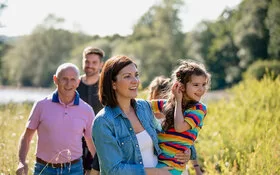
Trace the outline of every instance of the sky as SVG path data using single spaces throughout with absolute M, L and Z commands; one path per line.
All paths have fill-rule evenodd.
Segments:
M 0 13 L 0 23 L 5 26 L 0 28 L 0 35 L 13 36 L 26 35 L 31 34 L 33 30 L 38 24 L 42 24 L 44 19 L 51 13 L 58 17 L 66 19 L 62 27 L 68 30 L 77 31 L 81 31 L 90 35 L 98 35 L 103 36 L 117 34 L 125 36 L 132 33 L 133 27 L 144 13 L 148 11 L 151 6 L 162 1 L 158 0 L 78 0 L 0 0 L 0 2 L 4 2 L 9 6 Z M 191 31 L 197 24 L 203 20 L 215 20 L 226 7 L 233 8 L 237 6 L 242 0 L 185 0 L 185 5 L 179 15 L 183 26 L 182 31 L 185 32 Z

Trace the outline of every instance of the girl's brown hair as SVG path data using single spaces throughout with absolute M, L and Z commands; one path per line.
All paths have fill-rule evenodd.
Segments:
M 163 76 L 156 76 L 152 81 L 149 86 L 149 95 L 148 99 L 150 100 L 155 99 L 166 99 L 168 97 L 168 93 L 170 86 L 170 79 Z
M 207 72 L 203 64 L 201 64 L 191 61 L 181 60 L 180 65 L 178 68 L 173 71 L 172 77 L 172 81 L 174 84 L 177 80 L 185 86 L 191 79 L 192 74 L 193 75 L 200 76 L 205 76 L 207 80 L 207 84 L 209 88 L 211 75 Z M 174 127 L 174 117 L 175 103 L 175 99 L 174 95 L 171 95 L 171 91 L 167 102 L 164 108 L 164 112 L 166 116 L 166 120 L 163 123 L 163 130 L 167 130 Z M 194 101 L 182 101 L 182 109 L 183 111 L 190 108 L 198 102 Z

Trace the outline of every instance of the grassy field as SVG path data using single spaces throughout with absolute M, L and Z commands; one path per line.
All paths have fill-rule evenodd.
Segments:
M 0 140 L 0 175 L 14 175 L 17 167 L 18 159 L 18 144 L 20 136 L 24 130 L 27 119 L 32 106 L 32 104 L 8 104 L 0 106 L 0 131 L 1 135 Z M 36 138 L 35 136 L 31 143 L 31 146 L 28 158 L 30 166 L 28 167 L 32 167 L 34 158 L 35 150 L 35 144 Z
M 251 80 L 247 80 L 239 85 L 230 90 L 232 99 L 208 104 L 208 115 L 205 120 L 205 125 L 201 131 L 196 144 L 200 162 L 203 166 L 207 174 L 225 174 L 272 175 L 280 174 L 280 138 L 279 134 L 280 128 L 280 77 L 273 81 L 269 78 L 265 78 L 261 81 Z
M 232 98 L 223 100 L 208 101 L 208 114 L 205 120 L 205 125 L 201 131 L 196 144 L 199 160 L 206 174 L 214 175 L 217 174 L 264 175 L 275 175 L 280 174 L 280 137 L 278 132 L 280 131 L 280 78 L 273 80 L 265 77 L 262 81 L 248 80 L 229 90 Z M 0 130 L 1 134 L 0 141 L 0 175 L 15 174 L 15 170 L 17 165 L 18 140 L 25 127 L 26 121 L 32 106 L 31 104 L 7 104 L 0 106 Z M 28 156 L 30 171 L 33 167 L 36 139 L 34 137 Z M 189 173 L 194 174 L 191 167 Z

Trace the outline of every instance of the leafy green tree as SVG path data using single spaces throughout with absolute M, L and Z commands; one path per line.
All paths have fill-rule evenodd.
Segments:
M 241 69 L 239 65 L 240 60 L 237 54 L 238 50 L 237 46 L 234 44 L 233 35 L 231 28 L 235 21 L 234 16 L 235 12 L 231 10 L 225 10 L 221 15 L 216 23 L 210 25 L 211 31 L 215 36 L 212 41 L 211 45 L 209 49 L 208 55 L 205 60 L 209 70 L 214 73 L 214 74 L 217 79 L 216 86 L 215 88 L 223 88 L 231 85 L 237 82 L 241 79 Z
M 11 47 L 9 44 L 5 43 L 5 41 L 3 41 L 1 35 L 0 37 L 0 84 L 4 84 L 5 82 L 5 78 L 3 76 L 3 61 L 2 59 L 3 57 L 6 53 Z
M 279 58 L 279 22 L 278 17 L 280 13 L 279 8 L 279 1 L 263 0 L 245 0 L 235 9 L 226 9 L 215 22 L 203 21 L 199 26 L 196 31 L 187 34 L 185 42 L 188 58 L 203 61 L 213 75 L 212 88 L 224 88 L 233 85 L 242 79 L 242 74 L 254 61 L 261 59 L 263 60 L 275 58 Z
M 238 53 L 241 60 L 241 66 L 245 68 L 249 65 L 256 60 L 260 58 L 264 59 L 268 58 L 268 54 L 267 50 L 269 39 L 269 32 L 265 24 L 265 19 L 267 15 L 268 7 L 270 0 L 244 0 L 240 5 L 238 10 L 239 18 L 236 22 L 237 22 L 234 27 L 234 40 L 239 49 Z
M 53 21 L 51 25 L 45 23 L 36 27 L 32 34 L 24 37 L 16 42 L 15 47 L 12 49 L 4 56 L 3 61 L 5 66 L 4 75 L 10 84 L 22 86 L 27 86 L 48 87 L 53 85 L 52 81 L 52 77 L 55 72 L 58 65 L 69 60 L 71 51 L 75 46 L 80 44 L 85 41 L 85 37 L 78 34 L 74 34 L 68 31 L 60 29 L 56 29 Z
M 49 86 L 56 68 L 59 64 L 65 61 L 71 48 L 71 34 L 67 31 L 52 29 L 38 29 L 31 34 L 18 41 L 14 48 L 7 53 L 4 58 L 4 62 L 8 79 L 11 80 L 12 84 L 16 83 L 17 85 L 30 86 Z M 13 58 L 12 62 L 10 58 Z
M 6 44 L 4 40 L 4 36 L 1 36 L 0 34 L 0 84 L 4 83 L 1 81 L 3 81 L 2 68 L 2 58 L 6 51 L 8 50 L 9 46 L 10 45 Z M 0 17 L 2 13 L 2 12 L 7 6 L 7 4 L 3 2 L 0 2 Z M 4 26 L 3 25 L 0 20 L 0 28 Z
M 75 33 L 60 29 L 64 19 L 56 17 L 55 15 L 50 14 L 41 25 L 37 26 L 31 35 L 22 37 L 16 42 L 14 47 L 7 52 L 7 48 L 0 44 L 0 51 L 3 55 L 0 65 L 3 81 L 11 84 L 41 86 L 50 86 L 52 82 L 51 78 L 57 66 L 62 62 L 69 61 L 74 63 L 81 67 L 81 58 L 82 52 L 85 47 L 90 45 L 102 48 L 106 53 L 106 59 L 114 55 L 125 54 L 135 59 L 139 66 L 140 73 L 143 87 L 146 87 L 153 78 L 158 75 L 162 75 L 169 76 L 177 62 L 178 59 L 192 59 L 204 63 L 212 75 L 212 89 L 220 89 L 229 87 L 238 82 L 242 79 L 242 74 L 247 70 L 250 65 L 258 60 L 265 60 L 280 59 L 280 41 L 279 37 L 280 33 L 280 0 L 243 0 L 241 4 L 235 9 L 225 9 L 216 21 L 202 21 L 194 31 L 186 33 L 181 32 L 181 21 L 178 15 L 184 4 L 182 0 L 162 0 L 150 8 L 138 21 L 134 26 L 132 35 L 124 37 L 117 35 L 102 37 L 97 35 L 93 36 L 89 36 L 82 33 Z M 1 51 L 4 47 L 5 52 Z M 12 62 L 10 58 L 14 58 Z
M 112 49 L 116 47 L 114 43 L 119 39 L 118 37 L 114 36 L 113 36 L 114 38 L 113 39 L 109 37 L 99 38 L 101 37 L 94 37 L 94 39 L 91 38 L 93 37 L 87 37 L 90 38 L 89 41 L 85 42 L 82 44 L 78 45 L 74 48 L 72 49 L 70 59 L 69 61 L 75 64 L 81 69 L 82 67 L 82 53 L 85 47 L 91 46 L 100 48 L 105 51 L 105 56 L 104 61 L 110 57 L 112 56 Z M 123 37 L 119 37 L 121 38 Z M 120 39 L 121 40 L 123 39 Z
M 269 31 L 269 41 L 268 52 L 271 58 L 276 58 L 280 59 L 280 36 L 280 1 L 278 0 L 272 0 L 270 4 L 269 5 L 268 12 L 266 20 L 266 24 Z
M 254 78 L 260 80 L 266 75 L 271 75 L 269 76 L 271 79 L 275 79 L 275 78 L 280 75 L 280 61 L 275 59 L 273 61 L 273 59 L 271 60 L 259 60 L 250 65 L 244 74 L 244 78 L 247 79 Z
M 181 30 L 181 21 L 178 16 L 179 11 L 183 4 L 183 1 L 179 0 L 163 0 L 162 2 L 152 7 L 145 13 L 134 27 L 134 31 L 128 42 L 129 43 L 136 46 L 134 50 L 135 56 L 140 60 L 141 78 L 143 82 L 143 87 L 147 86 L 154 77 L 158 75 L 164 75 L 169 76 L 172 69 L 176 63 L 177 59 L 181 59 L 184 58 L 183 46 L 184 36 Z

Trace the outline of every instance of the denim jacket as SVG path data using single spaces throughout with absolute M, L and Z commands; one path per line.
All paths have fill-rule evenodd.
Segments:
M 141 175 L 146 174 L 144 168 L 140 150 L 136 135 L 130 122 L 122 111 L 118 106 L 113 108 L 106 106 L 98 113 L 94 121 L 92 132 L 93 134 L 93 138 L 99 160 L 101 175 L 129 175 Z M 161 151 L 158 145 L 158 141 L 157 136 L 153 114 L 149 103 L 144 100 L 136 100 L 135 109 L 137 117 L 144 128 L 149 134 L 153 140 L 154 148 L 154 153 L 157 157 L 161 152 Z

